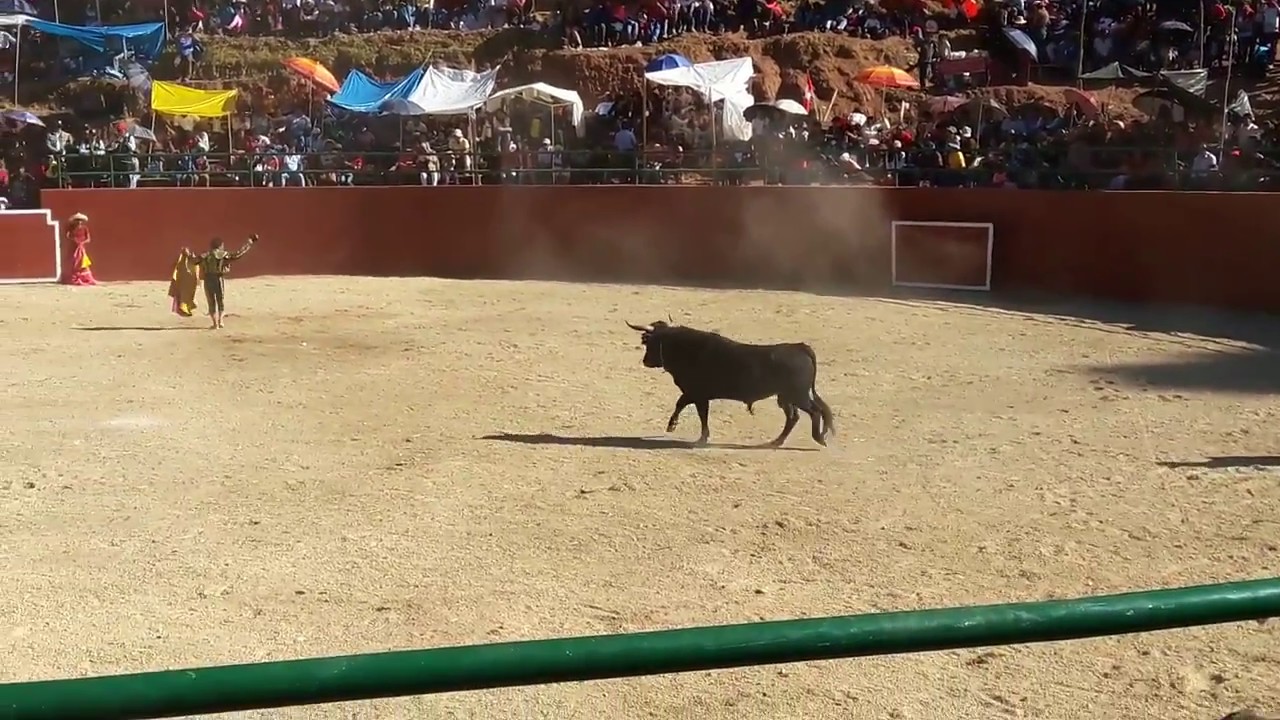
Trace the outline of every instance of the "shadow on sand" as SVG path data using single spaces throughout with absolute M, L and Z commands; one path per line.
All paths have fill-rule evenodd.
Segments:
M 81 331 L 103 332 L 110 331 L 133 332 L 153 332 L 176 331 L 187 331 L 205 329 L 203 326 L 185 325 L 187 326 L 99 326 L 75 327 L 74 330 Z
M 1164 361 L 1088 367 L 1087 371 L 1100 377 L 1110 377 L 1129 385 L 1144 386 L 1160 389 L 1235 393 L 1259 395 L 1280 394 L 1280 351 L 1253 348 L 1230 351 L 1203 351 L 1187 354 Z
M 1027 322 L 1072 326 L 1093 331 L 1130 335 L 1138 332 L 1171 347 L 1170 358 L 1152 362 L 1076 367 L 1083 374 L 1114 379 L 1127 385 L 1167 390 L 1222 392 L 1262 395 L 1280 394 L 1280 325 L 1273 316 L 1259 313 L 1234 312 L 1194 306 L 1154 305 L 1085 300 L 1070 300 L 955 292 L 911 291 L 872 296 L 883 302 L 945 312 L 1002 312 L 1018 315 Z
M 1258 467 L 1280 467 L 1280 456 L 1263 455 L 1261 456 L 1214 456 L 1202 461 L 1162 461 L 1157 464 L 1163 467 L 1173 469 L 1188 469 L 1192 468 L 1219 469 Z
M 665 438 L 613 436 L 594 436 L 572 437 L 549 434 L 520 434 L 500 433 L 483 436 L 479 439 L 531 445 L 548 445 L 645 450 L 686 450 L 707 448 L 714 449 L 747 450 L 777 450 L 801 452 L 812 452 L 818 449 L 814 447 L 787 447 L 775 448 L 765 445 L 752 445 L 728 443 L 710 443 L 701 447 L 690 441 L 683 441 Z
M 1020 294 L 998 294 L 899 288 L 889 293 L 865 296 L 887 302 L 942 310 L 972 308 L 1026 315 L 1028 320 L 1072 325 L 1102 331 L 1164 335 L 1169 342 L 1191 346 L 1186 340 L 1223 340 L 1225 347 L 1238 347 L 1233 343 L 1243 343 L 1280 351 L 1280 327 L 1273 316 L 1261 313 L 1238 312 L 1188 305 L 1150 305 L 1086 299 L 1068 299 Z M 1205 342 L 1197 342 L 1193 347 L 1204 348 Z

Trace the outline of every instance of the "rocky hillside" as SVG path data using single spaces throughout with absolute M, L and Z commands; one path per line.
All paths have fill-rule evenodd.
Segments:
M 686 35 L 656 47 L 579 50 L 561 50 L 548 33 L 521 29 L 470 32 L 418 31 L 334 37 L 322 40 L 287 40 L 275 38 L 205 38 L 206 54 L 192 82 L 201 87 L 246 87 L 284 75 L 280 60 L 297 55 L 314 58 L 328 65 L 340 79 L 352 68 L 361 68 L 386 78 L 405 73 L 425 62 L 442 61 L 452 66 L 477 68 L 502 64 L 501 85 L 540 81 L 578 90 L 589 105 L 613 91 L 638 87 L 644 62 L 660 53 L 677 52 L 695 61 L 751 56 L 760 72 L 755 91 L 758 99 L 801 98 L 805 71 L 811 74 L 819 97 L 825 104 L 834 98 L 836 110 L 842 112 L 860 107 L 879 108 L 879 95 L 852 80 L 859 70 L 884 63 L 905 69 L 915 63 L 915 53 L 907 41 L 896 38 L 877 42 L 830 34 L 806 33 L 752 40 L 739 36 Z M 104 83 L 78 83 L 60 88 L 48 88 L 53 107 L 84 109 L 101 103 L 113 90 Z M 1061 106 L 1064 102 L 1060 87 L 987 87 L 974 94 L 993 96 L 1010 106 L 1033 100 Z M 1135 114 L 1129 103 L 1138 90 L 1112 90 L 1098 93 L 1120 116 Z M 1264 83 L 1254 103 L 1262 111 L 1276 106 L 1280 92 Z M 173 79 L 174 64 L 171 56 L 158 62 L 152 73 L 159 79 Z M 48 106 L 34 101 L 42 91 L 37 83 L 28 83 L 23 103 L 29 106 Z M 954 42 L 960 48 L 973 45 L 975 37 L 959 32 Z
M 695 62 L 751 56 L 761 72 L 756 92 L 772 99 L 781 91 L 798 98 L 804 71 L 810 69 L 820 96 L 828 99 L 837 91 L 848 102 L 865 98 L 866 89 L 851 82 L 854 74 L 864 67 L 886 63 L 904 68 L 914 62 L 915 54 L 908 42 L 898 39 L 876 42 L 813 32 L 751 41 L 739 36 L 687 35 L 655 47 L 560 51 L 547 34 L 531 30 L 509 29 L 466 33 L 445 31 L 385 33 L 307 41 L 248 38 L 211 38 L 207 44 L 207 56 L 197 76 L 201 80 L 241 81 L 280 72 L 280 59 L 296 54 L 314 58 L 328 65 L 339 77 L 355 66 L 383 74 L 400 74 L 425 62 L 441 61 L 458 67 L 503 66 L 501 81 L 504 85 L 541 81 L 578 90 L 589 103 L 609 92 L 637 87 L 644 64 L 657 53 L 681 53 Z

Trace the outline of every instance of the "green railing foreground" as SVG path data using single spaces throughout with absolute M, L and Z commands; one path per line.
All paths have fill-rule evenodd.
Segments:
M 200 668 L 74 679 L 0 684 L 0 718 L 11 720 L 138 720 L 479 689 L 627 677 L 805 661 L 1069 640 L 1280 617 L 1280 577 L 1249 581 L 1074 599 L 755 623 L 626 634 L 503 643 Z

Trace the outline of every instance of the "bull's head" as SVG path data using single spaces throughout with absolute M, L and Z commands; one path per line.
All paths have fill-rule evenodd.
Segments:
M 664 358 L 662 347 L 663 331 L 670 327 L 665 321 L 656 321 L 647 327 L 626 323 L 631 329 L 641 333 L 641 342 L 646 351 L 642 361 L 644 366 L 650 368 L 664 368 Z

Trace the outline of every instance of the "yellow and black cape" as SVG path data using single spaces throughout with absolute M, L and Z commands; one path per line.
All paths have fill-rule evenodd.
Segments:
M 174 267 L 168 293 L 172 301 L 172 311 L 184 317 L 191 317 L 197 308 L 196 301 L 197 290 L 200 282 L 199 264 L 196 259 L 186 253 L 182 253 L 177 260 Z

